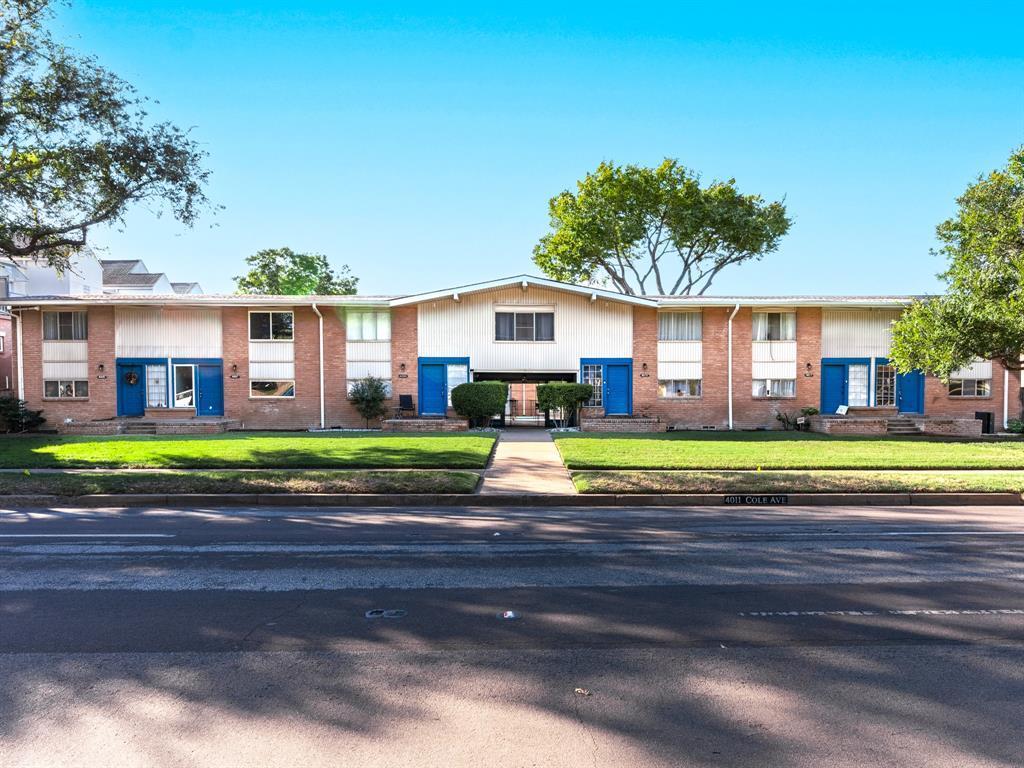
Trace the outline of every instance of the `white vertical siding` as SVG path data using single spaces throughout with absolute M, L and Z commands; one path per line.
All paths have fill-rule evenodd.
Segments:
M 992 379 L 992 365 L 991 361 L 977 360 L 970 365 L 953 372 L 949 377 L 953 379 Z
M 824 309 L 822 317 L 822 357 L 836 357 L 840 358 L 859 357 L 888 357 L 891 345 L 892 331 L 892 324 L 900 315 L 899 310 L 868 310 Z
M 659 380 L 702 379 L 702 341 L 659 341 L 657 346 L 658 358 L 657 374 Z
M 346 378 L 350 381 L 371 376 L 389 381 L 392 377 L 391 366 L 391 346 L 390 341 L 347 341 L 346 346 Z
M 797 342 L 793 341 L 753 341 L 752 346 L 752 367 L 751 378 L 756 379 L 796 379 Z
M 89 378 L 88 363 L 88 341 L 42 341 L 42 371 L 44 380 L 56 380 L 85 379 Z
M 290 380 L 295 379 L 294 352 L 294 341 L 286 340 L 249 341 L 249 380 L 267 380 L 271 381 Z
M 518 285 L 489 291 L 462 295 L 459 302 L 447 299 L 426 302 L 418 306 L 418 337 L 419 355 L 425 357 L 469 357 L 472 369 L 483 371 L 577 371 L 581 357 L 632 357 L 632 305 L 601 299 L 592 302 L 588 296 L 531 286 L 525 292 Z M 496 342 L 494 312 L 497 307 L 512 310 L 528 311 L 533 306 L 539 311 L 554 311 L 554 342 Z
M 115 353 L 117 357 L 182 358 L 222 358 L 222 334 L 221 311 L 217 309 L 175 309 L 117 308 L 115 312 Z

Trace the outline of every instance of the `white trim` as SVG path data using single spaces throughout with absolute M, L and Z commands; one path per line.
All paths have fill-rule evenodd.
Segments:
M 728 420 L 728 427 L 731 431 L 734 427 L 733 402 L 733 321 L 740 308 L 740 304 L 736 303 L 727 321 L 728 328 L 727 371 L 728 369 L 727 380 Z
M 526 290 L 531 286 L 559 290 L 585 296 L 589 298 L 598 297 L 608 300 L 643 306 L 656 307 L 659 301 L 654 298 L 628 295 L 602 289 L 560 282 L 548 279 L 523 275 L 511 277 L 424 293 L 395 298 L 390 301 L 390 306 L 404 306 L 434 300 L 451 298 L 455 293 L 461 295 L 517 285 Z
M 1009 401 L 1008 397 L 1009 379 L 1009 373 L 1008 369 L 1004 367 L 1003 388 L 1003 428 L 1004 430 L 1008 429 L 1009 413 Z
M 323 317 L 315 302 L 312 303 L 312 308 L 318 318 L 319 365 L 318 371 L 319 375 L 319 393 L 320 415 L 320 425 L 321 429 L 325 428 L 325 392 L 324 369 L 324 328 Z M 294 314 L 293 316 L 293 339 L 294 337 Z M 250 397 L 251 395 L 251 384 L 250 386 Z

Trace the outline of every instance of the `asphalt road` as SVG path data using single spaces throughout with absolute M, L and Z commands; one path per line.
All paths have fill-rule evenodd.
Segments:
M 990 508 L 411 510 L 4 510 L 0 520 L 0 766 L 1024 766 L 1024 512 L 1011 506 Z

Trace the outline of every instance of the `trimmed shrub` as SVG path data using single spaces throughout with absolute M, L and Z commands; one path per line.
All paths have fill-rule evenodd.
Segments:
M 471 382 L 458 385 L 451 392 L 451 398 L 452 406 L 456 413 L 469 421 L 470 425 L 476 427 L 487 426 L 491 418 L 501 413 L 506 405 L 508 390 L 507 385 L 501 382 L 491 381 L 489 382 Z
M 579 408 L 593 397 L 593 386 L 589 384 L 582 384 L 570 382 L 551 382 L 537 386 L 537 401 L 538 409 L 549 412 L 557 426 L 563 427 L 575 422 Z
M 385 401 L 388 397 L 386 386 L 382 379 L 370 376 L 356 381 L 350 389 L 348 396 L 359 414 L 365 419 L 368 428 L 371 420 L 380 420 L 387 412 Z
M 1011 433 L 1024 433 L 1024 420 L 1017 418 L 1009 419 L 1007 425 L 1007 431 Z
M 0 396 L 0 429 L 7 433 L 18 433 L 33 430 L 47 420 L 41 416 L 42 411 L 28 409 L 25 401 L 21 400 L 14 396 Z

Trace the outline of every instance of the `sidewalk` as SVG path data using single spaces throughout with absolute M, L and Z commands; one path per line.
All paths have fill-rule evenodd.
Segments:
M 564 494 L 575 495 L 575 489 L 550 434 L 542 430 L 524 428 L 506 430 L 501 432 L 490 467 L 485 472 L 479 494 Z

